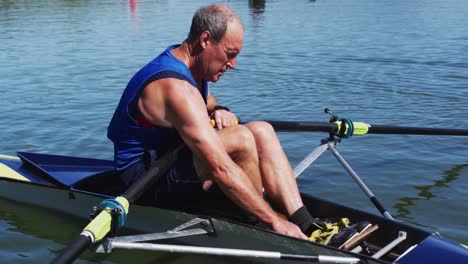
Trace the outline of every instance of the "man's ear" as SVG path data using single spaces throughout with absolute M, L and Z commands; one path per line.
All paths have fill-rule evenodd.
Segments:
M 211 33 L 209 31 L 205 31 L 200 35 L 199 39 L 200 43 L 200 46 L 204 49 L 206 49 L 211 39 Z

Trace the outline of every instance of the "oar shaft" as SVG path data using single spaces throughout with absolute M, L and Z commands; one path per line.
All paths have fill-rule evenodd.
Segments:
M 333 123 L 323 122 L 319 122 L 297 121 L 283 121 L 263 120 L 273 126 L 277 131 L 292 132 L 330 132 L 335 133 L 339 127 Z
M 166 172 L 169 168 L 177 159 L 181 149 L 185 147 L 185 145 L 181 144 L 171 151 L 167 153 L 161 158 L 157 161 L 157 166 L 150 168 L 146 174 L 131 185 L 122 195 L 122 196 L 126 198 L 130 204 L 136 201 L 161 175 Z
M 468 130 L 458 129 L 431 128 L 415 127 L 392 126 L 380 125 L 370 125 L 368 134 L 396 134 L 419 135 L 440 135 L 463 136 L 468 136 Z
M 90 237 L 85 236 L 81 234 L 73 240 L 51 263 L 52 264 L 65 264 L 71 263 L 81 255 L 81 253 L 85 251 L 90 245 L 92 243 Z
M 357 122 L 354 124 L 359 124 L 360 126 L 368 126 L 367 134 L 397 134 L 420 135 L 439 135 L 462 136 L 468 136 L 468 129 L 435 128 L 419 127 L 399 126 L 377 125 L 368 125 L 364 123 Z M 283 132 L 320 132 L 337 133 L 339 126 L 335 123 L 322 122 L 304 121 L 286 121 L 264 120 L 264 121 L 269 123 L 274 127 L 276 131 Z M 337 124 L 342 124 L 339 120 Z
M 71 263 L 80 256 L 81 253 L 83 252 L 96 241 L 100 240 L 111 230 L 112 218 L 108 210 L 103 210 L 90 223 L 81 234 L 74 239 L 51 263 L 58 264 L 66 264 Z M 130 186 L 121 196 L 116 198 L 116 203 L 123 205 L 125 203 L 132 203 L 138 199 L 148 188 L 172 166 L 177 158 L 181 149 L 185 147 L 185 145 L 181 144 L 170 151 L 160 158 L 158 159 L 157 166 L 151 169 L 139 179 Z

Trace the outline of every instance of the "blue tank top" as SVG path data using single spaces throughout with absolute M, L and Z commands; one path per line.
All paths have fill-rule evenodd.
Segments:
M 169 47 L 162 53 L 148 64 L 138 71 L 131 79 L 123 93 L 109 126 L 107 136 L 114 144 L 114 163 L 116 171 L 121 171 L 142 160 L 145 151 L 154 150 L 158 156 L 167 149 L 181 140 L 177 132 L 174 128 L 157 127 L 153 125 L 146 125 L 138 120 L 142 117 L 138 109 L 138 100 L 144 88 L 149 84 L 154 81 L 165 78 L 174 78 L 187 81 L 197 90 L 197 85 L 187 66 L 182 62 L 172 55 L 171 51 L 180 45 L 174 45 Z M 206 103 L 208 92 L 207 82 L 204 80 L 200 92 Z

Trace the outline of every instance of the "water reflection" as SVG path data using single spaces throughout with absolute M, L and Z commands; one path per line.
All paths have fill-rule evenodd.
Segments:
M 249 7 L 253 13 L 263 13 L 265 10 L 265 0 L 249 0 Z
M 461 173 L 464 169 L 468 168 L 468 162 L 467 164 L 456 165 L 451 170 L 445 171 L 442 179 L 433 181 L 433 184 L 429 185 L 414 186 L 415 189 L 420 192 L 417 193 L 418 197 L 404 197 L 400 198 L 401 202 L 394 205 L 393 208 L 397 209 L 398 214 L 394 217 L 407 219 L 411 218 L 408 215 L 412 212 L 407 208 L 415 205 L 415 201 L 422 200 L 429 200 L 438 196 L 432 192 L 434 188 L 448 187 L 448 184 L 458 179 Z
M 265 10 L 266 2 L 265 0 L 249 0 L 249 10 L 251 11 L 253 28 L 257 29 L 261 27 L 261 22 L 262 22 Z
M 138 0 L 129 0 L 128 3 L 129 13 L 132 21 L 137 21 L 137 12 Z
M 129 0 L 128 2 L 129 10 L 131 14 L 135 14 L 137 10 L 138 0 Z

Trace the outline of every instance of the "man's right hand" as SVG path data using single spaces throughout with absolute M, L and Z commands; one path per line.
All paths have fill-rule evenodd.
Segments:
M 232 126 L 238 124 L 238 119 L 235 114 L 229 111 L 221 109 L 218 110 L 213 112 L 210 117 L 214 122 L 214 127 L 220 130 L 221 129 Z M 213 121 L 212 124 L 213 126 Z
M 277 232 L 284 235 L 298 238 L 306 240 L 308 240 L 308 238 L 301 230 L 298 226 L 280 217 L 279 216 L 277 220 L 276 221 L 272 223 L 272 229 Z

